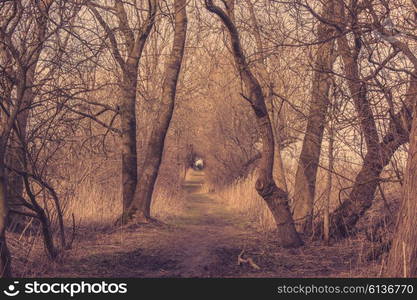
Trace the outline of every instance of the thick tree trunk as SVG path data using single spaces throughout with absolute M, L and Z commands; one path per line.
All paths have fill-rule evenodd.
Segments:
M 288 187 L 285 174 L 285 168 L 281 151 L 282 151 L 280 143 L 281 142 L 281 138 L 276 135 L 273 136 L 275 136 L 274 165 L 273 176 L 276 181 L 278 187 L 282 189 L 283 191 L 288 192 Z
M 258 81 L 251 71 L 241 47 L 239 34 L 231 16 L 230 8 L 234 5 L 226 5 L 227 13 L 219 7 L 213 4 L 213 0 L 205 0 L 205 4 L 207 9 L 218 16 L 226 27 L 230 35 L 232 50 L 236 68 L 240 75 L 250 97 L 243 96 L 251 105 L 256 117 L 257 124 L 262 140 L 262 157 L 259 164 L 258 176 L 255 187 L 258 193 L 265 201 L 273 215 L 277 226 L 277 237 L 281 246 L 286 247 L 297 247 L 303 244 L 296 231 L 288 204 L 288 194 L 277 186 L 273 178 L 274 153 L 275 149 L 273 132 L 262 89 Z
M 119 108 L 121 121 L 121 143 L 122 165 L 122 188 L 123 212 L 127 211 L 133 201 L 137 182 L 137 155 L 136 132 L 137 125 L 136 124 L 136 107 L 137 75 L 137 68 L 134 64 L 125 73 L 123 78 L 120 104 Z
M 314 198 L 315 194 L 316 178 L 320 155 L 329 101 L 328 97 L 331 84 L 331 72 L 337 55 L 335 49 L 335 44 L 333 40 L 328 41 L 327 40 L 333 36 L 335 32 L 334 28 L 321 22 L 318 27 L 318 41 L 326 41 L 319 45 L 316 55 L 316 60 L 314 64 L 314 70 L 310 108 L 307 121 L 307 125 L 296 173 L 293 208 L 293 216 L 298 232 L 310 233 L 312 228 Z M 334 12 L 334 1 L 328 1 L 324 10 L 324 17 L 329 20 Z
M 273 174 L 277 184 L 277 186 L 286 192 L 288 191 L 284 165 L 281 152 L 282 133 L 280 129 L 281 126 L 284 122 L 284 116 L 282 110 L 277 114 L 275 111 L 273 95 L 274 94 L 273 81 L 271 78 L 271 74 L 268 72 L 267 67 L 264 47 L 264 43 L 261 36 L 261 32 L 252 0 L 246 0 L 249 9 L 252 28 L 255 39 L 257 51 L 256 59 L 257 57 L 256 71 L 259 73 L 262 91 L 264 92 L 264 96 L 270 117 L 275 139 L 274 164 L 274 169 Z
M 6 118 L 2 118 L 0 126 L 1 131 L 0 140 L 0 277 L 11 277 L 11 258 L 6 241 L 6 230 L 8 214 L 8 206 L 9 202 L 8 197 L 7 178 L 5 161 L 6 151 L 12 131 L 12 129 L 18 117 L 19 112 L 21 108 L 21 102 L 24 98 L 25 72 L 19 67 L 18 73 L 21 79 L 16 86 L 16 98 L 17 100 L 14 105 L 10 108 Z M 8 94 L 9 98 L 12 94 Z
M 5 172 L 4 157 L 4 148 L 5 144 L 1 138 L 0 143 L 1 150 L 0 148 L 0 278 L 6 278 L 11 277 L 11 257 L 7 245 L 5 233 L 6 233 L 6 229 L 7 215 L 8 215 L 6 183 L 7 181 Z
M 348 199 L 343 202 L 330 216 L 330 221 L 331 227 L 330 232 L 330 236 L 336 238 L 347 237 L 360 218 L 371 206 L 373 202 L 375 191 L 377 187 L 381 173 L 384 167 L 388 165 L 392 157 L 392 156 L 399 147 L 408 141 L 408 138 L 401 133 L 401 135 L 395 134 L 390 134 L 386 135 L 383 142 L 381 142 L 381 150 L 384 154 L 382 159 L 373 152 L 366 155 L 361 169 L 356 177 L 354 185 Z M 321 230 L 320 229 L 315 233 L 320 234 Z
M 408 131 L 412 118 L 410 111 L 411 104 L 417 95 L 417 81 L 412 80 L 408 89 L 404 108 L 393 117 L 390 123 L 388 132 L 383 139 L 378 145 L 378 151 L 368 151 L 364 159 L 362 167 L 355 180 L 355 183 L 349 196 L 330 216 L 330 223 L 331 225 L 330 236 L 336 238 L 342 238 L 348 236 L 360 218 L 372 205 L 376 188 L 377 188 L 381 173 L 386 166 L 390 163 L 392 157 L 398 148 L 409 141 Z M 320 224 L 315 232 L 318 237 L 321 233 Z
M 386 269 L 384 275 L 388 277 L 417 277 L 417 212 L 417 151 L 417 105 L 414 103 L 414 116 L 410 139 L 409 153 L 403 193 L 403 198 L 397 221 L 395 233 L 391 248 L 389 254 Z
M 412 79 L 409 86 L 403 108 L 399 113 L 391 117 L 388 132 L 380 143 L 377 130 L 372 110 L 367 95 L 367 87 L 365 81 L 360 78 L 358 58 L 361 50 L 361 38 L 358 33 L 353 32 L 355 40 L 355 46 L 351 48 L 345 35 L 338 39 L 339 52 L 342 58 L 350 92 L 356 108 L 360 121 L 360 127 L 365 139 L 367 151 L 362 167 L 355 180 L 354 185 L 348 199 L 343 202 L 342 205 L 333 212 L 330 217 L 331 228 L 330 232 L 330 236 L 337 238 L 347 237 L 360 218 L 371 206 L 373 202 L 375 191 L 384 167 L 388 165 L 393 155 L 398 148 L 409 140 L 408 130 L 412 119 L 411 118 L 410 109 L 417 93 L 417 81 L 412 78 L 416 75 L 416 71 L 411 77 Z M 345 19 L 344 6 L 339 7 L 342 20 Z M 353 7 L 349 13 L 355 18 L 358 13 L 354 10 L 359 7 Z M 316 234 L 321 234 L 320 225 Z
M 27 129 L 30 107 L 34 101 L 35 95 L 33 88 L 35 84 L 35 75 L 39 59 L 42 52 L 46 37 L 49 18 L 49 11 L 51 6 L 55 0 L 46 0 L 36 5 L 39 11 L 36 17 L 36 25 L 34 37 L 34 43 L 29 46 L 26 52 L 32 54 L 21 62 L 26 66 L 24 73 L 25 85 L 20 87 L 21 91 L 17 91 L 17 94 L 22 95 L 22 99 L 18 100 L 21 104 L 21 109 L 17 116 L 17 128 L 18 132 L 11 132 L 10 141 L 10 146 L 7 150 L 5 159 L 7 163 L 12 169 L 21 170 L 22 166 L 20 164 L 25 154 L 23 148 L 26 142 Z M 22 177 L 14 172 L 12 172 L 7 175 L 7 198 L 9 202 L 9 207 L 15 210 L 21 210 L 21 198 L 23 191 L 23 181 Z M 15 214 L 9 216 L 10 221 L 16 226 L 22 229 L 26 226 L 25 217 Z
M 18 132 L 15 131 L 11 132 L 10 141 L 10 146 L 7 150 L 5 159 L 8 165 L 15 170 L 23 171 L 21 163 L 23 161 L 25 154 L 24 145 L 26 144 L 27 128 L 29 117 L 29 109 L 34 100 L 35 96 L 33 92 L 34 79 L 37 63 L 40 54 L 39 50 L 35 58 L 35 62 L 26 73 L 26 86 L 23 91 L 22 91 L 16 93 L 23 95 L 21 102 L 21 111 L 17 116 L 16 129 L 17 127 Z M 9 208 L 18 211 L 22 210 L 21 198 L 24 190 L 23 179 L 20 175 L 15 172 L 9 172 L 7 176 L 7 196 Z M 20 232 L 27 226 L 27 217 L 17 214 L 9 214 L 8 219 L 9 229 Z
M 175 101 L 177 84 L 183 58 L 186 38 L 187 26 L 186 0 L 175 0 L 175 31 L 172 51 L 168 61 L 165 67 L 165 79 L 163 85 L 159 114 L 150 137 L 149 146 L 136 188 L 134 199 L 125 214 L 124 218 L 124 222 L 146 223 L 151 220 L 150 211 L 152 196 L 159 169 L 163 155 L 165 140 L 173 113 Z
M 18 201 L 11 198 L 9 200 L 10 190 L 8 187 L 8 180 L 6 172 L 6 150 L 10 140 L 13 126 L 17 123 L 20 134 L 15 134 L 24 141 L 26 134 L 26 129 L 28 118 L 28 107 L 32 103 L 34 95 L 32 89 L 36 67 L 38 61 L 45 41 L 49 16 L 48 17 L 49 9 L 55 0 L 46 0 L 35 4 L 37 8 L 33 11 L 37 13 L 33 20 L 36 24 L 36 33 L 33 40 L 29 43 L 25 44 L 24 53 L 13 67 L 8 61 L 5 68 L 15 68 L 17 81 L 16 86 L 15 101 L 6 117 L 3 121 L 0 142 L 0 277 L 11 277 L 11 261 L 10 254 L 7 247 L 5 232 L 8 213 L 8 205 L 10 201 Z M 11 187 L 15 188 L 14 195 L 19 196 L 22 192 L 23 184 L 18 180 L 12 183 L 17 185 Z M 14 47 L 5 43 L 6 47 L 0 50 L 2 51 L 1 56 L 9 57 L 7 52 Z M 17 146 L 19 150 L 16 156 L 18 159 L 22 157 L 22 143 L 17 142 Z M 12 93 L 7 93 L 6 97 L 10 97 Z M 13 86 L 10 84 L 10 92 L 12 91 Z M 14 52 L 20 52 L 15 49 Z M 7 47 L 9 50 L 4 51 Z M 13 70 L 9 70 L 13 73 Z
M 3 77 L 1 81 L 0 89 L 0 94 L 1 100 L 4 105 L 7 105 L 7 101 L 4 101 L 4 99 L 10 99 L 11 97 L 14 86 L 7 78 Z M 12 75 L 13 71 L 11 65 L 12 59 L 10 55 L 6 50 L 5 44 L 0 46 L 0 64 L 4 66 L 6 72 Z M 5 169 L 2 171 L 6 173 L 2 175 L 5 176 L 2 188 L 4 188 L 5 195 L 4 199 L 8 199 L 8 206 L 12 201 L 9 200 L 12 193 L 10 188 L 8 188 L 8 185 L 5 185 L 6 179 L 10 182 L 16 181 L 16 185 L 18 185 L 19 179 L 22 184 L 21 177 L 14 174 L 7 174 Z M 1 129 L 5 128 L 7 121 L 6 121 L 8 116 L 2 109 L 0 112 L 0 127 Z M 5 155 L 5 162 L 10 165 L 15 158 L 12 155 L 9 150 Z M 9 214 L 6 221 L 6 225 L 9 226 L 11 222 L 10 214 Z M 24 187 L 20 184 L 21 188 Z M 3 150 L 7 152 L 7 149 Z
M 90 10 L 106 33 L 110 43 L 112 53 L 121 70 L 122 76 L 121 85 L 121 97 L 119 105 L 121 124 L 122 188 L 123 214 L 115 223 L 124 223 L 124 217 L 127 213 L 134 200 L 134 196 L 138 178 L 137 171 L 136 114 L 137 88 L 139 63 L 148 37 L 154 24 L 158 7 L 158 0 L 148 0 L 148 16 L 144 21 L 136 35 L 134 31 L 129 25 L 128 14 L 122 1 L 114 1 L 113 11 L 114 11 L 118 21 L 118 27 L 123 37 L 123 41 L 126 47 L 127 57 L 123 58 L 122 52 L 120 51 L 115 32 L 103 18 L 96 8 L 91 2 L 87 4 Z

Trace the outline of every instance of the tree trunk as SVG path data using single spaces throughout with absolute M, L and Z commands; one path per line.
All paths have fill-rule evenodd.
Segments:
M 39 11 L 35 17 L 36 22 L 35 35 L 35 43 L 30 45 L 25 51 L 32 54 L 26 58 L 21 61 L 25 66 L 24 76 L 25 81 L 25 85 L 20 87 L 21 91 L 17 91 L 17 95 L 22 95 L 22 99 L 20 99 L 21 107 L 16 120 L 18 132 L 12 131 L 10 137 L 10 148 L 6 149 L 6 153 L 5 157 L 7 164 L 13 169 L 21 171 L 22 167 L 20 164 L 25 154 L 24 146 L 26 139 L 30 107 L 34 101 L 35 95 L 33 88 L 35 85 L 35 75 L 40 56 L 43 50 L 43 46 L 46 40 L 47 28 L 49 21 L 49 11 L 52 4 L 55 0 L 46 0 L 36 5 Z M 7 198 L 9 202 L 9 208 L 16 210 L 21 210 L 21 198 L 23 191 L 23 181 L 22 177 L 14 172 L 10 172 L 7 176 Z M 9 220 L 22 229 L 26 226 L 25 217 L 15 214 L 9 216 Z
M 330 216 L 330 223 L 331 225 L 330 236 L 336 238 L 342 238 L 348 236 L 360 218 L 371 206 L 373 202 L 374 196 L 380 177 L 382 171 L 390 162 L 392 157 L 399 147 L 409 141 L 409 136 L 408 132 L 412 117 L 410 112 L 411 104 L 414 101 L 417 94 L 417 80 L 412 80 L 408 89 L 404 106 L 400 112 L 393 116 L 390 122 L 389 129 L 383 139 L 378 145 L 378 151 L 369 151 L 366 155 L 360 171 L 355 179 L 355 183 L 349 196 Z M 315 232 L 318 237 L 321 233 L 320 224 Z
M 6 278 L 11 277 L 11 257 L 7 245 L 5 233 L 6 233 L 6 224 L 8 212 L 7 203 L 6 181 L 7 182 L 5 171 L 4 158 L 4 151 L 5 144 L 2 137 L 0 140 L 0 201 L 0 278 Z
M 328 127 L 328 135 L 329 139 L 328 144 L 328 165 L 327 176 L 325 202 L 325 206 L 323 220 L 323 237 L 324 241 L 328 244 L 330 239 L 330 205 L 332 186 L 332 181 L 334 165 L 334 132 L 333 123 L 330 119 Z
M 205 0 L 205 4 L 207 9 L 219 17 L 228 30 L 230 37 L 235 66 L 240 75 L 250 97 L 242 95 L 251 105 L 256 117 L 257 124 L 262 140 L 262 157 L 259 164 L 258 176 L 255 187 L 259 195 L 264 199 L 270 210 L 276 222 L 278 243 L 284 247 L 297 247 L 303 244 L 295 229 L 294 224 L 288 204 L 288 194 L 277 186 L 273 178 L 274 152 L 275 148 L 273 132 L 270 120 L 266 106 L 263 92 L 261 86 L 256 78 L 251 71 L 242 49 L 239 34 L 235 25 L 231 17 L 230 9 L 234 5 L 226 5 L 227 13 L 219 7 L 214 5 L 212 0 Z
M 10 54 L 6 50 L 6 44 L 0 42 L 0 65 L 2 65 L 6 73 L 13 74 L 13 69 L 11 66 L 12 59 Z M 10 99 L 11 97 L 14 86 L 12 82 L 6 78 L 1 78 L 3 79 L 0 86 L 0 94 L 1 100 L 4 105 L 7 105 L 7 101 L 4 101 L 4 99 Z M 1 179 L 2 189 L 4 189 L 5 195 L 0 194 L 0 197 L 6 201 L 6 199 L 10 199 L 11 191 L 6 184 L 7 178 L 12 181 L 15 177 L 17 182 L 21 177 L 11 175 L 6 173 L 6 169 L 2 166 L 2 176 L 6 176 Z M 0 112 L 0 127 L 1 129 L 5 128 L 7 121 L 8 116 L 3 109 Z M 5 153 L 5 162 L 9 164 L 13 161 L 10 153 Z M 6 226 L 10 226 L 10 214 L 7 214 Z M 7 206 L 13 201 L 8 200 Z M 0 151 L 5 151 L 8 149 L 0 149 Z M 0 214 L 4 211 L 0 209 Z M 1 193 L 4 191 L 2 190 Z M 10 107 L 7 108 L 10 109 Z
M 409 153 L 407 167 L 403 189 L 403 198 L 397 221 L 395 233 L 391 248 L 389 254 L 386 269 L 384 275 L 388 277 L 417 277 L 417 271 L 417 197 L 416 199 L 417 191 L 417 117 L 417 105 L 414 103 L 414 116 L 410 139 Z
M 13 126 L 16 121 L 21 106 L 21 102 L 23 98 L 23 94 L 25 82 L 25 74 L 22 68 L 18 68 L 18 73 L 20 79 L 17 83 L 16 94 L 16 101 L 13 106 L 10 106 L 8 114 L 4 114 L 0 120 L 0 195 L 0 277 L 11 277 L 11 257 L 7 246 L 6 237 L 6 232 L 8 213 L 8 197 L 7 178 L 5 160 L 6 152 Z M 1 96 L 11 97 L 11 91 L 12 85 L 10 85 L 10 90 L 5 92 L 7 93 Z
M 40 49 L 35 57 L 35 63 L 31 65 L 26 74 L 26 85 L 23 91 L 16 93 L 23 95 L 21 102 L 22 110 L 17 116 L 17 125 L 16 127 L 18 132 L 14 131 L 11 132 L 10 141 L 10 146 L 7 150 L 5 159 L 8 165 L 14 170 L 25 171 L 21 163 L 24 159 L 25 153 L 24 146 L 26 143 L 27 129 L 27 125 L 29 117 L 29 108 L 33 102 L 35 96 L 33 92 L 34 78 L 38 59 L 40 54 Z M 7 175 L 7 196 L 9 208 L 18 211 L 22 210 L 21 198 L 24 189 L 22 176 L 14 172 L 9 172 Z M 26 227 L 28 218 L 24 216 L 16 214 L 9 214 L 8 219 L 9 229 L 21 232 Z
M 295 181 L 293 212 L 293 218 L 296 223 L 296 227 L 299 232 L 310 233 L 312 228 L 314 199 L 315 193 L 316 178 L 320 155 L 324 129 L 329 102 L 328 96 L 331 83 L 331 71 L 337 55 L 335 50 L 334 40 L 320 44 L 316 54 L 316 60 L 314 64 L 314 71 L 310 107 L 307 122 L 307 126 L 300 155 Z M 333 27 L 321 22 L 318 27 L 318 41 L 326 41 L 334 35 L 335 31 Z M 328 1 L 324 10 L 324 17 L 329 20 L 334 13 L 334 1 Z
M 277 114 L 275 111 L 274 102 L 274 92 L 273 81 L 270 74 L 267 69 L 266 59 L 264 51 L 264 44 L 262 40 L 259 25 L 252 0 L 246 0 L 249 9 L 252 28 L 255 39 L 257 50 L 257 61 L 256 68 L 261 78 L 261 85 L 270 117 L 275 140 L 274 161 L 274 167 L 273 174 L 277 184 L 277 186 L 286 192 L 288 192 L 287 182 L 286 180 L 284 164 L 282 158 L 281 150 L 282 134 L 280 128 L 284 121 L 282 110 Z
M 136 110 L 138 74 L 139 63 L 148 37 L 154 24 L 158 7 L 158 0 L 148 0 L 148 16 L 144 21 L 136 35 L 134 31 L 129 25 L 128 14 L 122 1 L 114 1 L 113 11 L 114 11 L 118 21 L 118 27 L 123 37 L 123 41 L 126 47 L 126 58 L 123 58 L 114 31 L 97 10 L 95 6 L 91 3 L 87 3 L 88 7 L 106 33 L 108 40 L 109 38 L 112 53 L 122 72 L 121 89 L 121 96 L 119 108 L 121 123 L 122 187 L 123 214 L 116 222 L 116 224 L 125 222 L 123 219 L 133 202 L 138 177 L 137 170 Z
M 361 216 L 371 207 L 380 176 L 385 166 L 387 166 L 396 150 L 402 145 L 410 140 L 408 132 L 412 118 L 410 113 L 410 109 L 417 93 L 417 81 L 413 79 L 417 74 L 416 70 L 413 72 L 402 110 L 397 114 L 391 117 L 388 132 L 380 143 L 379 140 L 377 129 L 372 111 L 367 96 L 367 88 L 365 82 L 360 78 L 359 69 L 358 58 L 361 48 L 361 39 L 359 34 L 354 31 L 355 47 L 351 49 L 345 35 L 338 39 L 339 51 L 342 57 L 350 91 L 360 120 L 361 130 L 363 132 L 367 148 L 367 152 L 361 169 L 357 176 L 353 187 L 348 199 L 344 201 L 340 207 L 333 212 L 330 218 L 332 226 L 330 234 L 332 237 L 339 238 L 346 237 L 354 227 Z M 394 38 L 393 45 L 399 49 L 413 61 L 414 56 L 405 45 L 397 43 Z M 349 13 L 356 19 L 358 7 L 353 7 Z M 340 16 L 344 18 L 344 6 L 340 11 Z
M 163 154 L 166 135 L 168 131 L 174 108 L 177 84 L 183 58 L 186 38 L 187 28 L 186 0 L 175 0 L 175 29 L 173 45 L 170 57 L 165 67 L 165 79 L 163 84 L 160 108 L 158 116 L 150 137 L 149 146 L 136 188 L 134 199 L 125 214 L 124 218 L 124 222 L 146 223 L 151 220 L 150 211 L 152 196 Z
M 122 165 L 122 189 L 123 211 L 127 211 L 132 202 L 133 202 L 135 190 L 137 183 L 137 160 L 136 127 L 136 107 L 137 75 L 137 69 L 134 65 L 130 66 L 123 78 L 120 104 L 119 108 L 121 121 L 121 143 Z

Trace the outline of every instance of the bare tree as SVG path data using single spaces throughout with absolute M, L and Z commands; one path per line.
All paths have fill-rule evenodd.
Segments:
M 295 182 L 293 216 L 296 223 L 297 230 L 301 232 L 310 233 L 312 229 L 313 215 L 313 210 L 317 172 L 327 112 L 329 104 L 329 91 L 331 83 L 331 76 L 333 65 L 336 59 L 337 55 L 335 48 L 334 37 L 336 31 L 334 27 L 324 22 L 320 22 L 317 31 L 317 37 L 319 45 L 315 55 L 314 69 L 314 73 L 311 92 L 310 108 L 307 120 L 307 126 L 300 155 Z M 322 16 L 323 20 L 330 20 L 334 17 L 335 1 L 328 1 L 324 4 Z
M 151 221 L 150 211 L 153 191 L 161 162 L 165 143 L 165 138 L 169 128 L 174 108 L 177 85 L 184 53 L 187 29 L 187 23 L 186 0 L 175 0 L 174 5 L 175 23 L 173 47 L 165 67 L 164 81 L 162 87 L 161 101 L 158 115 L 153 128 L 145 158 L 135 192 L 134 200 L 125 213 L 123 220 L 125 222 L 146 223 Z
M 8 211 L 7 187 L 7 183 L 5 161 L 5 153 L 9 136 L 12 128 L 13 123 L 16 118 L 18 109 L 15 109 L 9 117 L 8 116 L 7 122 L 3 122 L 2 127 L 0 138 L 0 277 L 11 277 L 11 257 L 7 246 L 6 237 L 6 231 Z
M 252 29 L 256 44 L 256 50 L 257 54 L 255 57 L 257 62 L 255 66 L 259 74 L 261 86 L 264 93 L 264 96 L 271 120 L 272 123 L 275 141 L 275 148 L 274 152 L 275 157 L 274 166 L 274 177 L 277 182 L 277 186 L 287 192 L 288 190 L 283 160 L 281 152 L 282 148 L 281 144 L 284 137 L 282 131 L 285 120 L 281 102 L 280 110 L 276 109 L 274 86 L 272 75 L 268 72 L 264 42 L 262 38 L 259 23 L 256 14 L 254 6 L 251 0 L 246 0 L 249 11 L 251 24 L 253 28 Z
M 411 125 L 412 117 L 411 105 L 415 101 L 416 85 L 414 80 L 410 81 L 401 109 L 396 114 L 390 109 L 390 120 L 387 131 L 380 141 L 372 109 L 368 99 L 368 94 L 366 81 L 372 78 L 374 73 L 366 78 L 360 78 L 357 59 L 361 48 L 361 38 L 356 32 L 355 49 L 350 47 L 345 37 L 341 37 L 338 41 L 342 58 L 344 62 L 346 75 L 353 100 L 360 120 L 361 130 L 365 137 L 367 150 L 361 169 L 357 175 L 353 186 L 348 198 L 330 216 L 332 226 L 330 235 L 334 237 L 344 237 L 348 235 L 363 214 L 371 207 L 382 170 L 390 163 L 392 157 L 399 147 L 409 141 L 409 129 Z M 417 60 L 407 44 L 392 36 L 382 25 L 372 5 L 368 3 L 368 8 L 374 22 L 373 26 L 382 35 L 387 37 L 394 50 L 378 67 L 376 73 L 384 67 L 398 52 L 402 52 L 412 64 L 414 69 L 410 76 L 416 76 Z M 358 6 L 352 6 L 349 11 L 359 10 Z M 341 3 L 342 16 L 345 8 Z M 348 13 L 354 16 L 353 21 L 357 18 L 356 14 Z M 322 231 L 318 228 L 317 234 Z
M 41 3 L 27 4 L 17 1 L 10 3 L 1 3 L 0 9 L 5 18 L 0 23 L 0 38 L 1 46 L 0 50 L 1 62 L 2 92 L 0 96 L 3 119 L 0 150 L 1 184 L 1 212 L 2 218 L 0 228 L 1 273 L 5 276 L 11 276 L 10 263 L 10 256 L 8 252 L 5 238 L 6 220 L 8 213 L 8 205 L 12 204 L 21 203 L 20 198 L 23 191 L 23 184 L 21 174 L 14 174 L 8 183 L 6 167 L 8 153 L 7 148 L 10 144 L 14 144 L 18 151 L 16 160 L 12 160 L 13 168 L 23 169 L 17 162 L 24 160 L 21 142 L 25 140 L 28 114 L 34 98 L 33 91 L 35 70 L 46 39 L 47 39 L 48 13 L 54 0 L 48 0 Z M 35 34 L 31 37 L 26 36 L 17 43 L 14 36 L 24 30 L 28 32 L 33 30 Z M 30 14 L 30 9 L 34 15 L 33 19 L 26 20 L 25 16 Z M 20 138 L 11 139 L 13 135 Z M 44 212 L 40 207 L 39 212 Z
M 411 130 L 409 151 L 406 174 L 403 188 L 402 203 L 398 214 L 398 218 L 394 237 L 386 266 L 385 275 L 391 277 L 413 277 L 417 276 L 417 234 L 415 228 L 417 228 L 417 200 L 416 202 L 417 187 L 415 183 L 417 182 L 417 118 L 414 117 Z M 414 116 L 417 116 L 417 106 L 414 102 Z M 415 82 L 416 78 L 411 79 Z
M 138 178 L 137 171 L 136 109 L 137 95 L 138 69 L 141 57 L 147 40 L 155 21 L 157 10 L 158 0 L 148 0 L 148 12 L 147 16 L 136 33 L 129 23 L 127 11 L 125 5 L 122 1 L 114 1 L 113 7 L 105 7 L 92 1 L 88 3 L 88 7 L 94 15 L 101 26 L 110 42 L 110 46 L 113 56 L 120 68 L 122 75 L 120 82 L 121 96 L 120 102 L 118 106 L 121 120 L 121 138 L 122 172 L 123 202 L 124 212 L 127 212 L 133 201 Z M 124 48 L 119 44 L 116 35 L 116 29 L 112 28 L 99 11 L 100 9 L 112 13 L 116 17 L 123 41 Z
M 4 160 L 5 162 L 5 151 L 13 122 L 12 118 L 16 118 L 16 109 L 14 114 L 10 116 L 6 125 L 1 133 L 0 140 L 0 206 L 0 277 L 11 277 L 11 257 L 7 246 L 6 237 L 6 232 L 8 209 L 8 204 L 7 195 L 6 191 L 7 187 L 6 170 Z
M 6 160 L 8 165 L 13 169 L 22 170 L 20 163 L 24 155 L 21 142 L 25 142 L 29 117 L 29 113 L 35 97 L 36 82 L 35 77 L 37 68 L 41 54 L 47 41 L 51 34 L 50 30 L 48 30 L 50 9 L 55 0 L 49 0 L 36 3 L 28 3 L 16 2 L 13 6 L 14 14 L 9 13 L 10 19 L 3 24 L 3 36 L 2 41 L 4 45 L 4 51 L 9 52 L 9 57 L 20 64 L 21 74 L 24 78 L 19 79 L 25 81 L 20 85 L 16 85 L 16 94 L 22 96 L 21 103 L 21 109 L 17 116 L 17 122 L 13 131 L 11 132 L 9 150 L 6 151 Z M 7 175 L 8 179 L 8 187 L 7 191 L 10 206 L 15 209 L 20 209 L 20 200 L 23 190 L 23 180 L 21 176 L 15 172 L 11 172 Z M 4 74 L 8 74 L 9 79 L 16 75 L 16 66 L 3 70 Z M 32 32 L 32 36 L 26 36 L 22 35 L 22 31 Z M 13 214 L 14 218 L 13 222 L 19 222 L 18 215 Z M 3 10 L 7 15 L 7 5 Z M 16 37 L 19 36 L 21 40 L 20 43 Z M 51 31 L 56 32 L 57 28 Z M 26 14 L 31 16 L 26 18 Z
M 279 240 L 279 244 L 285 247 L 297 247 L 303 244 L 296 231 L 288 204 L 288 194 L 277 186 L 273 178 L 274 153 L 275 149 L 273 132 L 270 120 L 266 106 L 263 92 L 260 83 L 253 74 L 246 60 L 241 44 L 238 30 L 235 25 L 233 13 L 234 1 L 225 1 L 226 11 L 220 7 L 215 5 L 212 0 L 205 0 L 205 4 L 207 9 L 218 16 L 226 27 L 229 33 L 231 42 L 231 46 L 236 68 L 242 79 L 248 92 L 248 96 L 242 94 L 242 97 L 249 102 L 256 116 L 258 129 L 262 140 L 262 157 L 259 164 L 258 177 L 256 184 L 256 188 L 259 194 L 266 202 L 274 217 L 277 227 L 277 236 Z
M 11 277 L 11 257 L 7 245 L 6 236 L 6 232 L 8 212 L 7 187 L 7 183 L 5 161 L 7 142 L 12 128 L 13 120 L 10 120 L 10 117 L 16 118 L 17 111 L 15 109 L 14 115 L 9 116 L 2 111 L 0 127 L 1 125 L 0 148 L 0 277 Z M 1 44 L 0 46 L 0 61 L 2 69 L 1 83 L 0 88 L 0 100 L 2 104 L 6 101 L 10 99 L 12 86 L 11 82 L 6 78 L 3 75 L 7 66 L 6 62 L 9 58 L 7 52 Z

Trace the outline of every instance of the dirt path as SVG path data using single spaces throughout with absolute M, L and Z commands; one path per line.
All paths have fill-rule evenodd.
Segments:
M 247 236 L 247 232 L 237 218 L 229 213 L 222 211 L 221 204 L 208 195 L 202 194 L 192 194 L 188 198 L 189 203 L 183 215 L 172 219 L 168 224 L 160 225 L 149 225 L 136 228 L 131 228 L 117 232 L 97 236 L 96 239 L 83 243 L 82 248 L 74 256 L 78 259 L 63 267 L 71 273 L 75 271 L 83 276 L 100 276 L 131 277 L 210 277 L 215 276 L 219 262 L 221 249 L 234 247 L 234 252 L 239 251 L 244 242 L 243 238 Z
M 194 173 L 187 180 L 184 187 L 188 190 L 187 205 L 182 215 L 168 220 L 167 224 L 155 224 L 112 231 L 91 233 L 87 231 L 83 233 L 77 245 L 65 255 L 61 263 L 54 264 L 46 263 L 43 270 L 37 267 L 40 273 L 26 274 L 24 276 L 77 277 L 283 277 L 350 276 L 364 276 L 363 272 L 355 269 L 357 262 L 358 245 L 352 242 L 327 247 L 319 244 L 309 244 L 298 249 L 282 249 L 276 245 L 273 233 L 268 234 L 257 232 L 245 218 L 224 209 L 223 204 L 212 195 L 199 192 L 204 173 Z M 242 250 L 259 266 L 259 271 L 248 264 L 237 266 L 237 257 Z

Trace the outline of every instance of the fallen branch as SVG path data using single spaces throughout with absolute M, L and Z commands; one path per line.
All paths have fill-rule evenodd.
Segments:
M 245 259 L 243 256 L 245 251 L 243 249 L 239 255 L 238 254 L 238 258 L 237 265 L 239 266 L 244 263 L 248 263 L 252 268 L 259 270 L 261 269 L 253 260 L 253 259 L 249 257 Z

